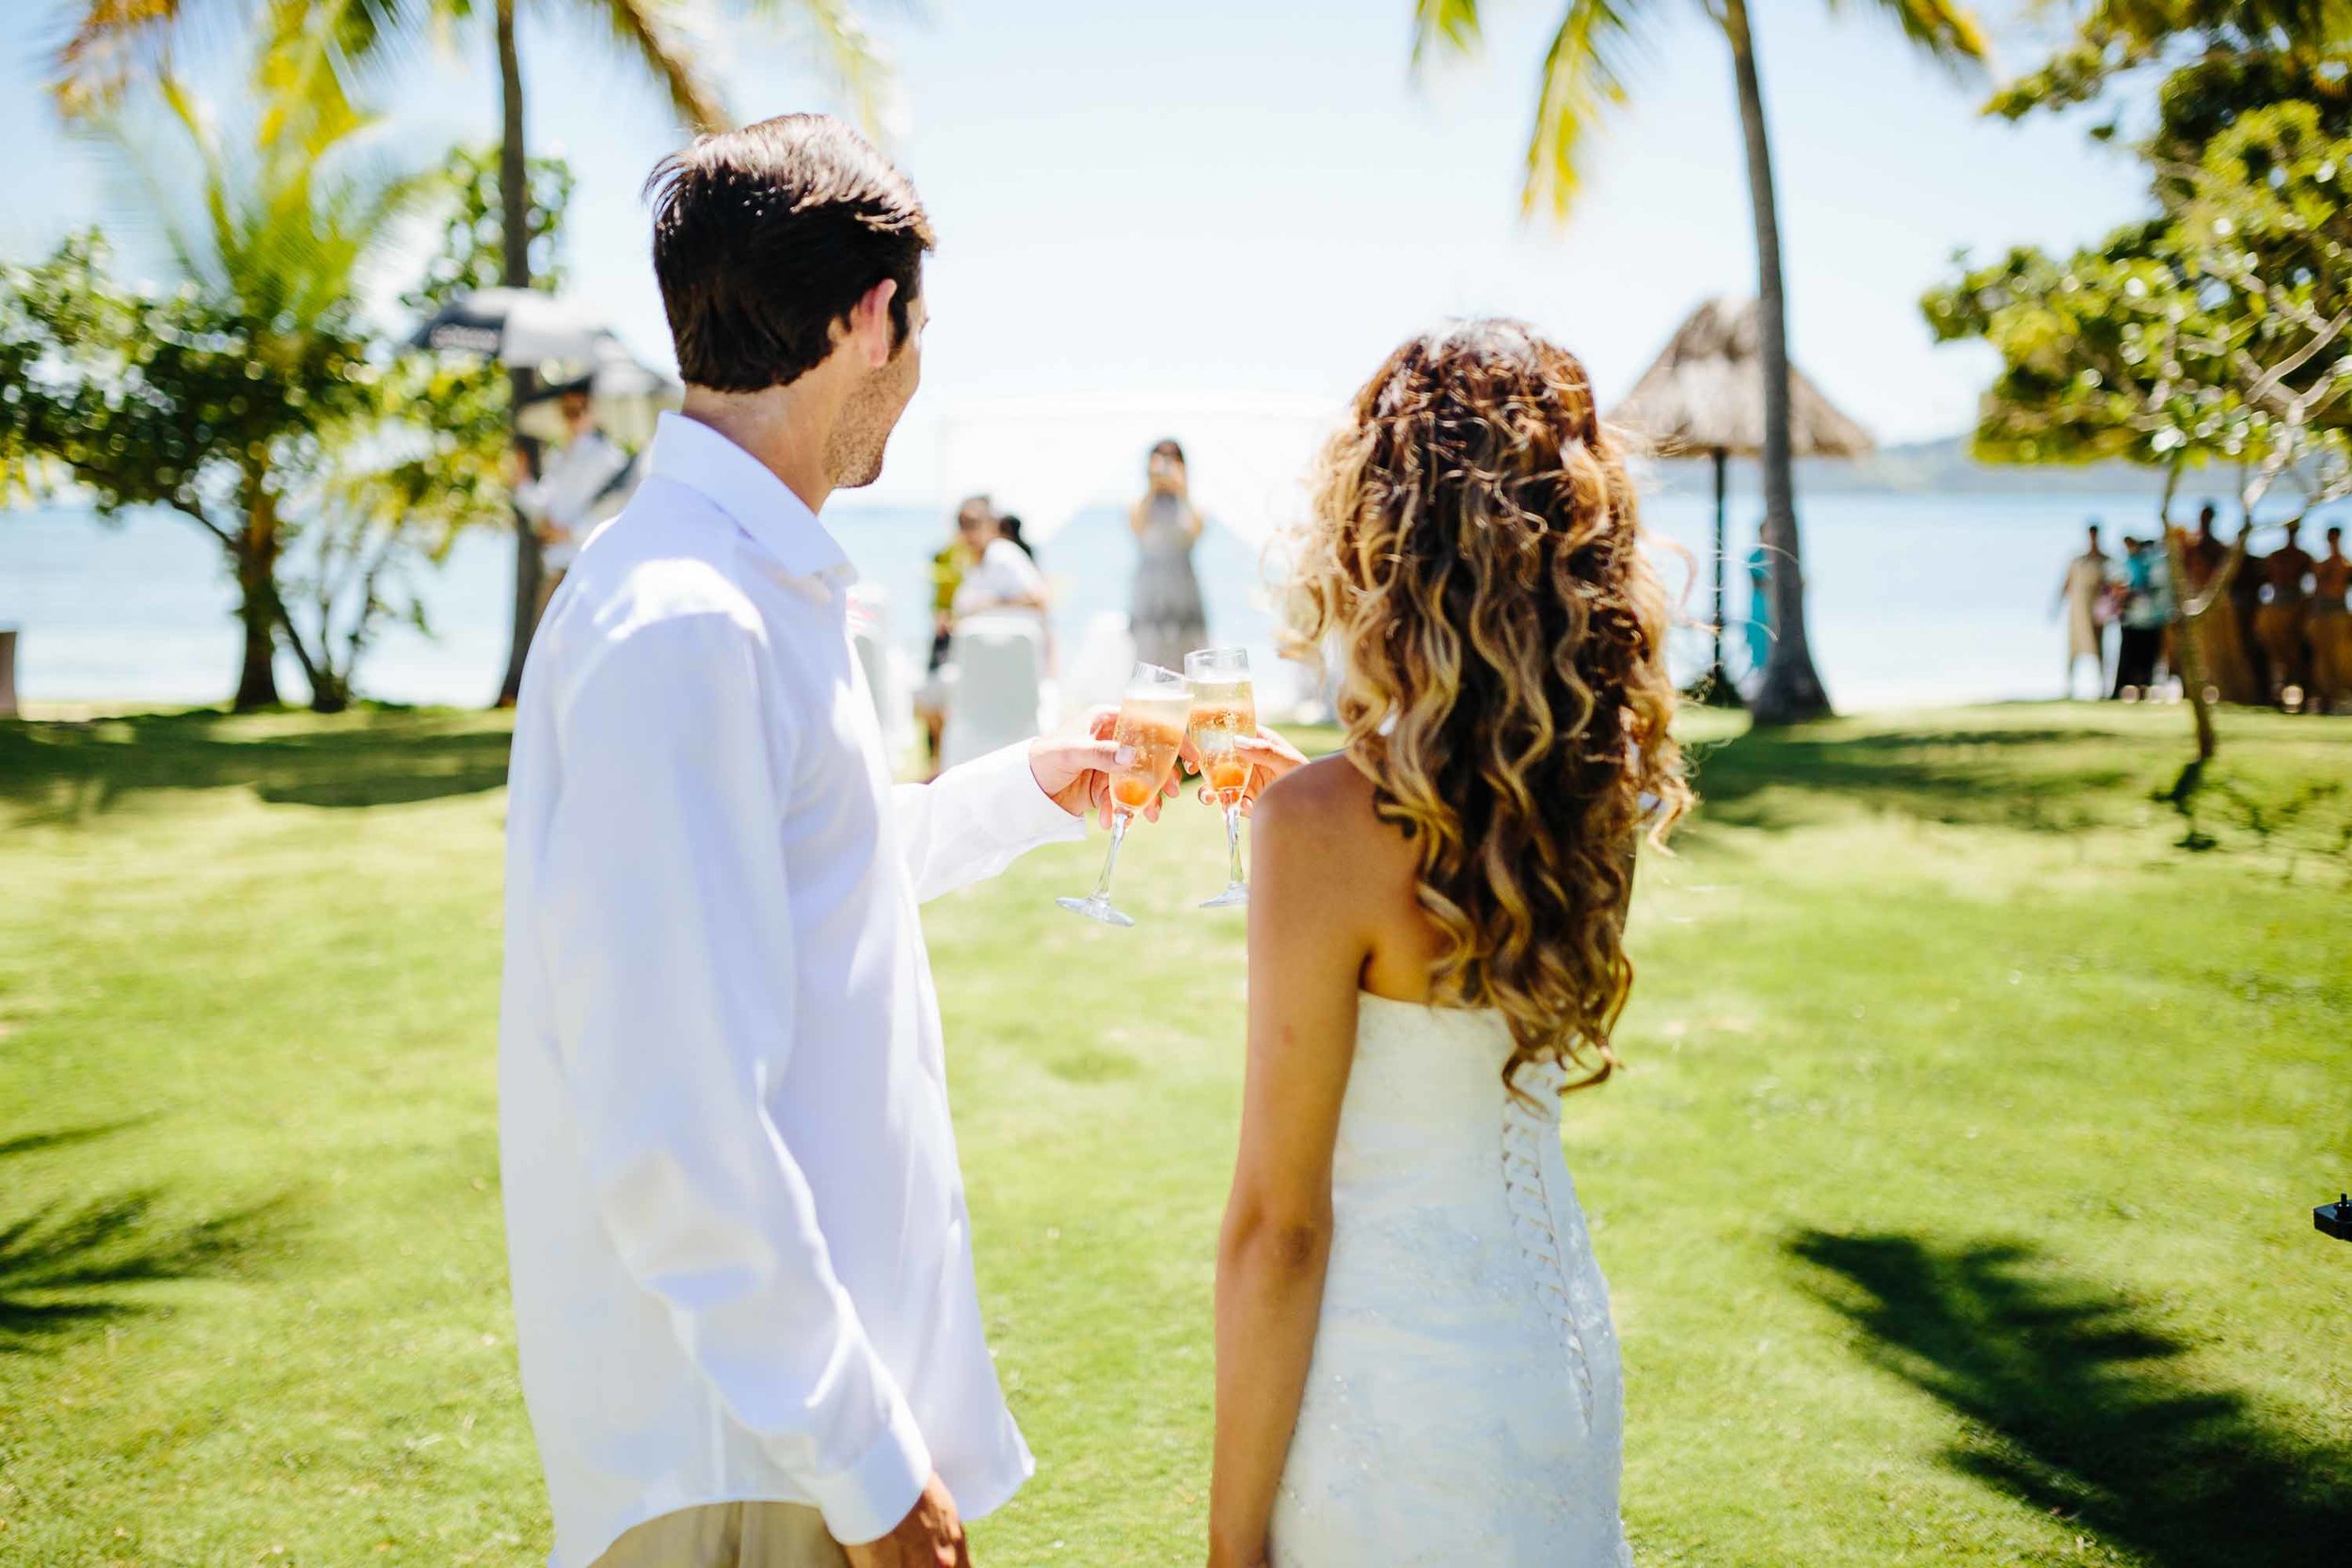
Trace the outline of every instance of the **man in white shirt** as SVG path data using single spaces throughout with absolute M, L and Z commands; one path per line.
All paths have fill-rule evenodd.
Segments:
M 687 389 L 683 414 L 664 417 L 631 503 L 584 548 L 532 647 L 521 694 L 512 764 L 501 1071 L 501 1163 L 521 1370 L 555 1517 L 552 1568 L 882 1568 L 968 1562 L 961 1521 L 1004 1503 L 1032 1470 L 984 1345 L 918 901 L 996 872 L 1033 845 L 1079 836 L 1114 749 L 1101 737 L 1014 746 L 920 785 L 894 785 L 845 624 L 849 559 L 816 515 L 833 488 L 868 484 L 918 378 L 928 218 L 905 178 L 854 133 L 826 117 L 790 116 L 702 139 L 655 170 L 655 261 Z
M 570 438 L 546 457 L 542 471 L 534 480 L 518 474 L 514 492 L 515 504 L 539 533 L 544 569 L 538 604 L 541 616 L 577 555 L 579 547 L 596 523 L 617 513 L 624 499 L 630 456 L 598 428 L 587 387 L 566 388 L 560 395 L 560 407 Z

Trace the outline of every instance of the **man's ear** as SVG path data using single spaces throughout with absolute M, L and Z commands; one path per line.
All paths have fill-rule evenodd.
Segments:
M 895 351 L 897 336 L 890 308 L 899 287 L 895 279 L 884 279 L 866 292 L 852 308 L 849 319 L 849 337 L 859 357 L 871 369 L 878 369 L 888 362 Z

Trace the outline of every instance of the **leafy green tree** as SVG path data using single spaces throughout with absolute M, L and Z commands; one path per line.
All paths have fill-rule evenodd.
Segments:
M 387 258 L 390 236 L 431 193 L 430 182 L 370 167 L 351 144 L 367 122 L 351 113 L 257 114 L 256 145 L 233 150 L 168 76 L 161 95 L 197 173 L 188 184 L 151 170 L 147 203 L 181 275 L 169 289 L 137 288 L 114 277 L 107 246 L 95 234 L 72 237 L 43 263 L 0 267 L 0 478 L 15 499 L 65 493 L 87 496 L 103 515 L 151 505 L 183 515 L 219 545 L 236 585 L 243 646 L 234 703 L 242 710 L 278 703 L 273 655 L 281 642 L 309 674 L 313 705 L 333 709 L 349 702 L 352 668 L 388 615 L 417 612 L 396 579 L 416 556 L 445 550 L 448 532 L 503 507 L 496 468 L 501 447 L 465 438 L 461 399 L 422 362 L 400 363 L 369 332 L 358 307 L 358 280 Z
M 1698 10 L 1721 30 L 1732 60 L 1756 233 L 1765 425 L 1762 468 L 1766 506 L 1762 541 L 1772 557 L 1772 613 L 1776 635 L 1752 709 L 1761 722 L 1789 722 L 1827 714 L 1831 705 L 1810 655 L 1792 478 L 1786 302 L 1776 196 L 1749 0 L 1695 0 Z M 1541 68 L 1536 109 L 1527 152 L 1523 202 L 1527 212 L 1566 216 L 1580 190 L 1581 163 L 1596 125 L 1629 98 L 1635 57 L 1646 29 L 1658 24 L 1668 8 L 1663 0 L 1568 0 Z M 1877 0 L 1872 7 L 1933 58 L 1958 68 L 1982 59 L 1987 43 L 1971 8 L 1955 0 Z M 1479 42 L 1486 6 L 1479 0 L 1414 0 L 1414 58 L 1418 62 L 1435 46 L 1471 50 Z
M 2150 145 L 2172 152 L 2201 147 L 2231 121 L 2239 106 L 2294 98 L 2343 101 L 2343 78 L 2328 65 L 2352 37 L 2352 0 L 2076 0 L 2074 30 L 2044 65 L 2004 85 L 1988 105 L 1989 111 L 2014 119 L 2031 113 L 2116 101 L 2152 75 L 2160 79 L 2154 94 L 2158 123 Z M 2112 119 L 2093 132 L 2104 139 L 2117 129 Z
M 1983 401 L 1972 450 L 1990 461 L 2069 463 L 2118 458 L 2162 468 L 2168 477 L 2163 512 L 2182 633 L 2224 599 L 2243 541 L 2201 594 L 2190 594 L 2168 511 L 2184 469 L 2207 463 L 2233 465 L 2240 474 L 2239 505 L 2248 515 L 2283 482 L 2301 490 L 2302 510 L 2352 493 L 2352 137 L 2331 129 L 2322 105 L 2285 102 L 2242 112 L 2188 164 L 2159 163 L 2153 187 L 2166 204 L 2159 216 L 2118 230 L 2101 245 L 2060 260 L 2026 246 L 1928 293 L 1922 309 L 1941 340 L 1983 339 L 2000 353 L 2003 367 Z M 2212 756 L 2215 740 L 2196 637 L 2178 636 L 2202 759 Z
M 262 34 L 288 101 L 343 106 L 356 73 L 399 59 L 485 22 L 496 61 L 501 118 L 499 166 L 501 281 L 525 288 L 533 283 L 532 207 L 516 0 L 263 0 Z M 61 108 L 72 117 L 100 112 L 132 81 L 163 69 L 180 34 L 203 21 L 243 24 L 256 0 L 70 0 L 71 26 L 54 60 L 53 85 Z M 605 37 L 621 55 L 636 63 L 685 122 L 700 130 L 728 122 L 717 70 L 698 43 L 689 0 L 548 0 L 540 8 Z M 886 79 L 860 20 L 856 0 L 736 0 L 726 8 L 744 21 L 795 23 L 814 55 L 833 72 L 862 119 L 873 123 Z M 535 531 L 517 511 L 511 517 L 516 553 L 513 626 L 501 702 L 516 696 L 544 569 Z M 532 390 L 528 372 L 516 372 L 510 388 L 517 404 Z

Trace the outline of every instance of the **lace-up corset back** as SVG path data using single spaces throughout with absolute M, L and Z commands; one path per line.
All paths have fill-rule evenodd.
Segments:
M 1402 1004 L 1366 994 L 1334 1153 L 1332 1251 L 1312 1368 L 1279 1497 L 1271 1543 L 1275 1568 L 1468 1562 L 1610 1568 L 1629 1562 L 1616 1507 L 1622 1444 L 1622 1389 L 1606 1291 L 1561 1150 L 1557 1065 L 1522 1067 L 1517 1098 L 1501 1079 L 1513 1044 L 1501 1014 Z

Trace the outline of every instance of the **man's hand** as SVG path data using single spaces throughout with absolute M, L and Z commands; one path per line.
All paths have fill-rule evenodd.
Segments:
M 890 1533 L 875 1541 L 843 1547 L 851 1568 L 972 1568 L 967 1539 L 951 1496 L 935 1472 L 910 1512 Z
M 1031 742 L 1029 758 L 1032 774 L 1041 789 L 1074 816 L 1095 811 L 1105 827 L 1109 825 L 1112 807 L 1108 772 L 1115 764 L 1119 749 L 1113 740 L 1118 716 L 1116 707 L 1101 706 L 1088 714 L 1082 736 L 1042 736 Z M 1162 799 L 1174 796 L 1178 786 L 1172 775 L 1162 791 L 1140 814 L 1156 822 Z

